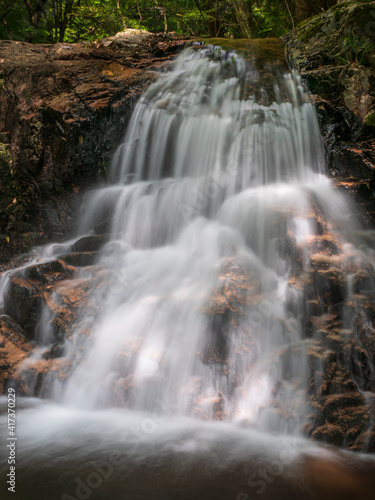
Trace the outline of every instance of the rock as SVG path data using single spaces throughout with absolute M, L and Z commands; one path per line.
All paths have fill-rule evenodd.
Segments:
M 228 333 L 231 329 L 239 327 L 242 319 L 246 318 L 252 306 L 261 302 L 260 291 L 260 280 L 257 271 L 248 263 L 238 258 L 226 258 L 222 264 L 218 280 L 219 284 L 216 293 L 208 307 L 206 312 L 210 320 L 210 327 L 207 333 L 207 344 L 202 348 L 201 358 L 205 364 L 209 364 L 224 363 L 228 361 L 228 341 L 227 337 Z M 243 342 L 250 348 L 254 345 L 254 341 L 248 331 L 238 331 L 238 335 L 243 338 Z
M 59 359 L 28 360 L 24 363 L 23 367 L 14 373 L 13 380 L 19 385 L 21 394 L 26 396 L 41 397 L 45 397 L 50 395 L 49 391 L 53 383 L 57 381 L 64 382 L 70 374 L 72 366 L 72 362 L 70 360 L 63 358 L 57 358 Z
M 52 286 L 55 282 L 63 280 L 71 276 L 73 272 L 73 268 L 69 267 L 62 260 L 49 262 L 45 264 L 30 266 L 24 270 L 20 270 L 14 273 L 11 277 L 9 287 L 6 293 L 4 307 L 5 313 L 12 317 L 16 322 L 24 328 L 28 338 L 32 339 L 34 335 L 35 329 L 40 319 L 45 301 L 44 294 L 44 290 Z
M 59 342 L 63 342 L 65 338 L 70 338 L 74 329 L 78 330 L 81 329 L 84 334 L 90 334 L 89 324 L 85 324 L 81 327 L 78 323 L 80 310 L 85 310 L 86 315 L 93 321 L 97 314 L 100 304 L 91 302 L 89 299 L 93 286 L 93 277 L 87 278 L 79 278 L 71 280 L 67 280 L 57 284 L 53 289 L 49 289 L 44 292 L 44 297 L 46 305 L 51 314 L 51 321 L 54 337 Z
M 33 348 L 31 344 L 25 339 L 25 333 L 13 319 L 5 315 L 1 315 L 0 318 L 0 394 L 4 393 L 7 387 L 7 384 L 13 379 L 14 375 L 23 361 L 29 356 Z
M 320 270 L 314 273 L 314 283 L 317 296 L 323 301 L 326 306 L 333 304 L 336 304 L 344 300 L 346 288 L 346 279 L 342 270 L 334 268 L 331 268 L 327 270 Z
M 362 269 L 358 271 L 355 275 L 353 279 L 353 289 L 354 293 L 358 293 L 371 292 L 375 291 L 375 274 L 373 269 L 367 270 Z
M 116 49 L 131 49 L 139 45 L 150 37 L 153 34 L 145 30 L 128 28 L 121 32 L 119 32 L 113 36 L 105 39 L 100 42 L 101 47 Z
M 23 330 L 13 319 L 7 316 L 0 316 L 0 346 L 2 337 L 2 324 L 9 328 L 7 335 L 13 337 L 17 334 L 16 340 L 20 345 L 21 350 L 15 351 L 13 347 L 5 344 L 5 351 L 13 356 L 13 351 L 17 355 L 10 371 L 5 373 L 4 380 L 12 379 L 16 381 L 22 394 L 41 396 L 47 395 L 49 386 L 55 380 L 64 381 L 70 373 L 72 361 L 64 358 L 64 343 L 67 338 L 71 338 L 74 333 L 85 336 L 89 335 L 101 306 L 100 295 L 99 291 L 103 288 L 103 294 L 106 293 L 106 276 L 101 274 L 101 268 L 94 269 L 88 277 L 71 279 L 71 268 L 67 268 L 69 272 L 67 277 L 57 273 L 52 275 L 46 272 L 39 280 L 35 280 L 41 271 L 33 266 L 24 272 L 25 277 L 19 285 L 20 278 L 11 278 L 16 281 L 14 286 L 21 286 L 24 293 L 22 307 L 12 312 L 22 321 L 26 321 L 27 330 Z M 47 350 L 43 354 L 20 365 L 31 350 L 31 346 L 23 337 L 34 338 L 36 325 L 42 314 L 49 318 L 51 335 L 48 341 L 52 342 Z M 46 267 L 66 267 L 65 263 L 59 261 L 42 265 Z M 81 310 L 85 311 L 85 319 L 80 314 Z M 26 313 L 30 314 L 27 321 Z M 36 338 L 35 345 L 40 339 Z M 14 297 L 14 290 L 10 295 Z
M 100 249 L 107 240 L 107 236 L 103 235 L 93 235 L 91 236 L 85 236 L 76 241 L 72 247 L 72 252 L 96 252 L 100 250 Z
M 314 430 L 311 437 L 316 440 L 321 441 L 341 447 L 344 444 L 345 436 L 340 426 L 328 423 L 318 427 Z
M 82 44 L 56 44 L 52 45 L 32 44 L 4 40 L 0 42 L 0 72 L 2 84 L 0 91 L 0 238 L 5 242 L 0 248 L 0 258 L 3 262 L 16 253 L 26 251 L 33 245 L 70 236 L 80 203 L 80 194 L 90 184 L 104 178 L 115 148 L 123 137 L 133 106 L 145 89 L 156 77 L 156 71 L 169 62 L 167 50 L 157 59 L 153 49 L 162 38 L 152 41 L 132 43 L 130 53 Z M 25 238 L 25 234 L 34 234 L 34 239 Z M 175 44 L 177 40 L 171 39 L 167 43 Z
M 72 266 L 81 267 L 90 266 L 94 264 L 96 256 L 97 256 L 97 252 L 87 251 L 83 252 L 74 252 L 65 255 L 60 258 Z
M 314 95 L 312 99 L 316 104 L 326 146 L 329 171 L 354 198 L 363 205 L 368 214 L 363 221 L 374 223 L 375 213 L 372 200 L 375 195 L 374 187 L 375 159 L 374 123 L 373 110 L 375 103 L 375 43 L 373 29 L 375 21 L 375 2 L 348 1 L 342 2 L 325 12 L 303 22 L 283 38 L 286 45 L 289 59 L 292 65 L 300 71 L 309 89 Z

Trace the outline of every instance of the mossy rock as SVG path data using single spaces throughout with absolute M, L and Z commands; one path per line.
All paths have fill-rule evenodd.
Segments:
M 373 113 L 370 113 L 366 116 L 364 124 L 364 131 L 366 135 L 372 135 L 372 137 L 375 132 L 375 112 L 371 112 Z
M 367 65 L 371 64 L 371 55 L 375 49 L 375 1 L 352 1 L 339 4 L 325 12 L 302 22 L 290 33 L 283 37 L 287 44 L 290 56 L 295 67 L 310 69 L 317 68 L 321 65 L 330 64 L 340 66 L 350 64 Z

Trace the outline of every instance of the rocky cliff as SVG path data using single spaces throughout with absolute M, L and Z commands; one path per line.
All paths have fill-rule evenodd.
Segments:
M 53 239 L 58 240 L 67 236 L 74 226 L 72 219 L 77 212 L 79 194 L 87 186 L 104 178 L 115 147 L 123 136 L 133 105 L 174 53 L 183 47 L 184 42 L 164 36 L 155 36 L 136 30 L 130 30 L 104 42 L 99 47 L 78 44 L 34 45 L 20 42 L 0 41 L 0 262 L 4 262 L 11 256 L 26 250 L 32 245 Z
M 305 21 L 284 37 L 288 56 L 291 65 L 301 73 L 311 93 L 317 109 L 326 146 L 329 173 L 336 179 L 338 187 L 351 193 L 357 202 L 366 208 L 362 218 L 372 225 L 374 221 L 374 208 L 375 120 L 375 1 L 351 1 L 341 3 L 324 13 Z

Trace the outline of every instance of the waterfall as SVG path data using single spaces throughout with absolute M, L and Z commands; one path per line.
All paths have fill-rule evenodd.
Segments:
M 136 106 L 125 139 L 114 155 L 109 184 L 88 194 L 82 207 L 78 236 L 70 242 L 39 250 L 39 263 L 63 256 L 82 235 L 107 235 L 94 266 L 82 268 L 73 278 L 89 283 L 89 308 L 84 305 L 71 335 L 65 339 L 62 355 L 72 366 L 65 381 L 45 376 L 45 394 L 57 404 L 49 412 L 53 425 L 40 450 L 63 428 L 62 436 L 89 425 L 77 442 L 93 438 L 98 429 L 114 425 L 114 434 L 107 435 L 112 447 L 137 442 L 134 452 L 127 450 L 125 461 L 136 476 L 142 463 L 160 452 L 161 462 L 169 464 L 176 452 L 181 460 L 199 460 L 209 449 L 222 454 L 233 445 L 227 466 L 240 463 L 246 454 L 241 442 L 261 448 L 262 460 L 270 460 L 270 432 L 296 436 L 291 461 L 276 459 L 284 472 L 309 445 L 298 436 L 314 415 L 312 396 L 325 368 L 317 343 L 337 317 L 342 331 L 355 331 L 356 343 L 373 330 L 366 308 L 374 293 L 374 256 L 356 219 L 355 208 L 341 195 L 325 174 L 324 149 L 316 113 L 299 75 L 283 66 L 213 46 L 187 49 L 149 88 Z M 44 410 L 37 405 L 21 418 L 27 436 L 39 432 L 38 419 Z M 50 313 L 44 312 L 38 329 L 42 352 L 51 336 Z M 355 388 L 371 404 L 372 388 L 357 371 L 352 371 Z M 74 464 L 98 450 L 94 445 L 86 455 L 76 448 Z M 216 424 L 199 424 L 200 420 L 222 420 L 223 439 Z M 366 271 L 365 285 L 358 285 L 357 273 Z M 276 486 L 269 486 L 269 498 L 279 498 Z M 63 436 L 56 447 L 67 457 Z M 0 287 L 5 292 L 11 276 L 8 272 Z M 241 487 L 232 498 L 248 499 Z M 305 486 L 297 481 L 294 499 Z M 55 456 L 54 471 L 63 467 Z M 107 408 L 113 412 L 113 422 L 108 422 Z M 210 463 L 216 472 L 220 465 Z
M 54 396 L 70 405 L 93 409 L 114 405 L 142 411 L 164 408 L 175 414 L 251 422 L 262 428 L 295 431 L 300 428 L 309 410 L 305 393 L 309 370 L 306 352 L 305 295 L 289 283 L 309 267 L 321 234 L 329 232 L 333 246 L 345 248 L 348 255 L 356 255 L 356 225 L 350 208 L 324 175 L 324 152 L 315 111 L 296 73 L 243 57 L 216 46 L 184 52 L 175 62 L 172 70 L 161 75 L 137 104 L 125 138 L 115 155 L 111 173 L 112 184 L 90 194 L 82 210 L 80 234 L 91 234 L 105 224 L 110 239 L 102 250 L 98 263 L 108 271 L 106 290 L 93 291 L 91 299 L 99 312 L 90 339 L 82 341 L 81 331 L 66 346 L 67 354 L 74 362 L 73 374 L 62 388 L 57 382 Z M 327 309 L 321 304 L 318 317 Z M 86 325 L 93 318 L 83 317 Z

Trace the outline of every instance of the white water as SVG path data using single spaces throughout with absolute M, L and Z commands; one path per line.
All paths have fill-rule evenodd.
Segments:
M 86 325 L 93 325 L 93 332 L 88 340 L 82 338 L 81 329 L 66 342 L 65 355 L 74 362 L 73 374 L 64 385 L 55 382 L 50 396 L 71 406 L 92 409 L 116 405 L 143 411 L 172 406 L 176 414 L 202 416 L 211 420 L 219 409 L 222 419 L 252 422 L 261 428 L 298 431 L 308 409 L 303 402 L 308 371 L 304 349 L 296 350 L 285 378 L 281 353 L 304 338 L 302 322 L 303 295 L 288 285 L 295 258 L 279 249 L 293 240 L 302 255 L 300 265 L 308 267 L 311 250 L 306 243 L 317 234 L 316 206 L 328 229 L 350 255 L 364 256 L 356 237 L 357 227 L 352 210 L 322 173 L 324 154 L 315 109 L 307 100 L 299 75 L 284 70 L 274 74 L 271 86 L 263 71 L 273 71 L 269 65 L 259 72 L 254 62 L 246 62 L 234 53 L 215 48 L 182 53 L 170 72 L 161 75 L 137 104 L 124 142 L 115 155 L 112 170 L 113 184 L 92 193 L 83 206 L 79 234 L 89 234 L 100 224 L 106 224 L 110 239 L 101 252 L 98 263 L 110 272 L 106 290 L 92 290 L 91 301 L 99 316 L 81 318 Z M 253 303 L 238 317 L 236 327 L 220 324 L 220 315 L 205 314 L 224 281 L 228 266 L 240 266 L 251 279 L 247 300 Z M 218 344 L 222 334 L 225 353 L 218 362 L 202 361 L 209 342 Z M 44 260 L 67 252 L 75 240 L 62 245 L 50 246 L 42 250 L 38 258 Z M 290 412 L 288 424 L 273 412 L 275 393 L 277 402 Z M 38 327 L 41 344 L 48 342 L 49 327 L 47 320 Z M 294 314 L 289 312 L 292 299 Z
M 329 230 L 347 254 L 371 262 L 371 251 L 360 246 L 352 208 L 333 188 L 324 172 L 322 143 L 314 107 L 307 100 L 299 76 L 292 72 L 277 73 L 272 89 L 262 90 L 263 78 L 254 64 L 245 63 L 241 57 L 214 48 L 182 53 L 171 72 L 162 74 L 138 102 L 123 145 L 117 150 L 112 169 L 112 184 L 91 194 L 83 206 L 79 234 L 91 234 L 99 224 L 106 225 L 111 235 L 97 262 L 107 270 L 107 286 L 103 295 L 103 289 L 93 290 L 90 298 L 98 312 L 97 318 L 81 317 L 82 321 L 94 327 L 91 337 L 83 340 L 80 328 L 65 344 L 65 356 L 73 361 L 73 373 L 64 384 L 54 380 L 48 395 L 63 406 L 32 410 L 21 419 L 25 457 L 28 448 L 42 454 L 52 441 L 57 445 L 57 461 L 71 453 L 70 464 L 91 455 L 84 441 L 99 433 L 111 442 L 138 424 L 146 447 L 132 451 L 127 459 L 133 466 L 148 462 L 150 456 L 187 457 L 198 462 L 217 453 L 222 458 L 211 465 L 217 474 L 223 456 L 230 448 L 234 462 L 242 462 L 252 446 L 263 456 L 275 445 L 273 438 L 239 429 L 238 422 L 263 430 L 298 434 L 308 411 L 305 386 L 309 370 L 303 348 L 288 357 L 288 376 L 283 365 L 285 348 L 300 344 L 304 337 L 302 321 L 303 295 L 288 285 L 294 262 L 279 249 L 289 238 L 295 241 L 302 254 L 300 265 L 308 267 L 311 250 L 307 243 L 318 231 L 314 211 L 317 206 Z M 249 304 L 233 327 L 217 315 L 207 313 L 214 296 L 228 284 L 228 267 L 245 269 L 252 280 L 246 293 Z M 224 334 L 225 358 L 213 363 L 203 359 L 209 342 Z M 66 253 L 72 242 L 68 246 L 46 249 L 41 256 L 45 260 Z M 190 419 L 191 415 L 205 419 L 222 418 L 237 425 L 204 424 Z M 153 416 L 167 413 L 169 422 L 156 425 Z M 287 420 L 274 411 L 276 403 L 290 413 Z M 39 420 L 45 412 L 49 421 L 44 436 Z M 248 95 L 248 84 L 258 84 L 258 94 Z M 104 408 L 125 407 L 109 417 Z M 42 345 L 48 337 L 48 326 L 41 333 Z M 102 429 L 114 425 L 109 437 Z M 102 443 L 94 453 L 102 453 Z M 233 499 L 242 492 L 236 488 Z M 155 428 L 149 434 L 147 424 Z M 88 277 L 93 270 L 83 271 Z
M 287 379 L 283 374 L 280 353 L 304 337 L 300 314 L 290 314 L 287 303 L 293 293 L 294 309 L 303 311 L 303 296 L 287 285 L 294 262 L 279 253 L 284 236 L 292 237 L 303 254 L 303 265 L 308 265 L 308 239 L 318 234 L 313 207 L 318 206 L 330 230 L 351 255 L 355 250 L 356 228 L 351 209 L 324 175 L 322 143 L 314 107 L 308 102 L 298 74 L 286 71 L 275 74 L 272 87 L 262 91 L 265 80 L 254 64 L 246 62 L 234 53 L 210 48 L 185 53 L 178 58 L 172 71 L 162 75 L 145 94 L 136 107 L 124 142 L 115 155 L 112 171 L 113 184 L 94 192 L 83 207 L 80 234 L 88 234 L 109 217 L 110 241 L 102 251 L 99 263 L 112 272 L 106 293 L 93 294 L 92 299 L 101 312 L 95 322 L 93 334 L 82 351 L 82 336 L 79 332 L 66 346 L 66 355 L 75 361 L 75 369 L 65 386 L 56 382 L 53 397 L 69 405 L 89 409 L 117 405 L 141 411 L 173 406 L 175 414 L 202 416 L 211 420 L 219 409 L 223 419 L 247 421 L 261 428 L 298 432 L 307 410 L 304 400 L 308 368 L 303 349 L 293 355 Z M 236 328 L 226 325 L 225 340 L 226 359 L 213 364 L 201 362 L 208 340 L 219 336 L 217 318 L 204 314 L 223 279 L 222 274 L 228 263 L 241 264 L 260 286 L 249 293 L 255 302 L 239 319 Z M 278 402 L 290 412 L 288 424 L 273 411 L 276 387 Z M 258 93 L 247 95 L 248 84 L 258 85 Z

